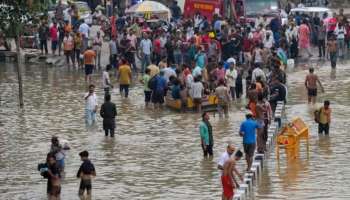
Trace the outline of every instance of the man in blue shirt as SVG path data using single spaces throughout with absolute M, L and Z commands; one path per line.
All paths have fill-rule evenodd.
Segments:
M 153 88 L 152 89 L 152 101 L 154 104 L 154 108 L 156 109 L 158 108 L 159 110 L 161 106 L 164 102 L 164 98 L 166 87 L 166 80 L 164 77 L 164 71 L 160 71 L 160 75 L 156 75 L 155 78 L 155 83 Z
M 244 151 L 246 155 L 247 167 L 247 171 L 251 171 L 250 170 L 253 160 L 254 153 L 256 145 L 256 133 L 258 128 L 261 128 L 259 124 L 254 120 L 252 115 L 253 114 L 249 113 L 247 114 L 246 115 L 246 120 L 241 124 L 239 133 L 243 138 L 243 143 Z

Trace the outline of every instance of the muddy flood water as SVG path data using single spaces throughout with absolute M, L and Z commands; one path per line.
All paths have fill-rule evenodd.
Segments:
M 49 149 L 51 136 L 55 135 L 69 142 L 71 148 L 66 157 L 65 178 L 62 182 L 61 200 L 78 200 L 79 181 L 75 176 L 81 163 L 78 153 L 83 150 L 88 150 L 97 172 L 97 176 L 93 181 L 93 199 L 131 199 L 154 200 L 166 199 L 173 200 L 212 200 L 221 198 L 221 187 L 216 163 L 220 154 L 225 151 L 226 144 L 229 140 L 240 147 L 242 139 L 238 135 L 239 124 L 244 118 L 244 102 L 231 105 L 229 119 L 219 119 L 218 115 L 210 115 L 214 133 L 214 160 L 203 160 L 198 131 L 199 114 L 191 113 L 184 114 L 166 109 L 160 112 L 144 109 L 142 86 L 135 80 L 128 99 L 121 99 L 117 88 L 112 91 L 112 101 L 116 103 L 118 111 L 116 138 L 105 138 L 102 128 L 102 120 L 99 116 L 96 127 L 87 129 L 84 120 L 84 95 L 86 88 L 82 71 L 65 67 L 55 67 L 43 65 L 27 66 L 23 67 L 23 74 L 25 107 L 22 111 L 18 107 L 18 91 L 16 75 L 13 65 L 0 63 L 0 199 L 9 199 L 37 200 L 46 199 L 46 179 L 42 178 L 37 170 L 37 164 L 43 162 Z M 279 165 L 274 152 L 270 153 L 263 172 L 263 177 L 255 192 L 255 199 L 350 199 L 350 139 L 349 134 L 350 124 L 348 120 L 350 116 L 350 74 L 349 65 L 345 64 L 338 67 L 336 72 L 330 70 L 329 63 L 316 69 L 324 85 L 326 93 L 319 95 L 318 102 L 329 99 L 333 110 L 330 136 L 318 135 L 316 125 L 313 121 L 313 106 L 307 105 L 303 80 L 308 70 L 299 70 L 288 74 L 289 92 L 287 110 L 288 120 L 299 115 L 309 124 L 311 130 L 309 159 L 302 144 L 299 160 L 286 161 L 283 153 Z M 96 72 L 94 77 L 100 104 L 102 103 L 103 91 L 101 83 L 101 72 Z M 245 164 L 243 160 L 239 164 L 240 171 L 244 170 Z

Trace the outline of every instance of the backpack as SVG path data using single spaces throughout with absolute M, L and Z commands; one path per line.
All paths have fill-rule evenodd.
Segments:
M 150 90 L 155 90 L 156 89 L 157 79 L 156 77 L 158 76 L 156 75 L 154 76 L 149 80 L 148 84 L 148 88 L 152 89 Z
M 322 108 L 315 110 L 314 113 L 314 119 L 316 123 L 319 123 L 320 119 L 321 112 Z

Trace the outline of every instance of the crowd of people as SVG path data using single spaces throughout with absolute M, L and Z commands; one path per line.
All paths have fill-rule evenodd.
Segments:
M 279 15 L 269 19 L 265 16 L 258 17 L 255 23 L 242 23 L 237 20 L 225 18 L 215 13 L 211 22 L 199 13 L 189 19 L 182 19 L 176 1 L 171 8 L 174 17 L 166 26 L 150 27 L 145 19 L 121 15 L 114 16 L 109 4 L 107 4 L 107 14 L 111 20 L 111 27 L 109 33 L 98 31 L 95 37 L 91 37 L 91 26 L 77 18 L 77 13 L 72 9 L 70 20 L 63 20 L 58 13 L 49 28 L 47 20 L 42 20 L 39 30 L 40 45 L 42 53 L 48 54 L 47 41 L 51 40 L 51 54 L 65 55 L 67 64 L 79 68 L 85 69 L 86 82 L 89 83 L 89 91 L 84 97 L 86 104 L 86 121 L 89 126 L 95 122 L 98 105 L 94 82 L 91 76 L 97 69 L 101 69 L 102 47 L 106 34 L 108 37 L 109 61 L 102 73 L 102 82 L 105 93 L 105 101 L 100 110 L 106 136 L 114 137 L 115 128 L 116 106 L 111 100 L 113 84 L 110 77 L 110 71 L 115 70 L 114 78 L 119 82 L 119 90 L 123 98 L 129 98 L 129 88 L 134 78 L 141 73 L 139 81 L 143 84 L 145 107 L 149 108 L 152 102 L 155 109 L 161 109 L 166 97 L 172 99 L 181 101 L 181 107 L 185 110 L 188 98 L 191 98 L 196 111 L 202 114 L 202 102 L 206 101 L 209 95 L 215 95 L 217 99 L 217 106 L 220 116 L 228 117 L 230 104 L 242 98 L 244 91 L 247 99 L 246 107 L 249 111 L 245 121 L 241 124 L 239 133 L 243 138 L 243 144 L 247 165 L 246 171 L 250 171 L 254 152 L 262 153 L 266 152 L 267 130 L 272 121 L 277 102 L 287 100 L 287 77 L 285 71 L 288 59 L 298 59 L 304 55 L 311 57 L 313 53 L 310 48 L 313 44 L 319 48 L 319 58 L 330 57 L 332 69 L 336 67 L 337 58 L 344 58 L 350 45 L 350 26 L 342 11 L 332 16 L 310 16 L 303 14 L 289 15 L 287 24 L 282 24 Z M 235 168 L 235 163 L 244 155 L 240 150 L 236 151 L 235 158 L 229 159 L 236 149 L 231 143 L 220 159 L 218 168 L 223 171 L 221 177 L 224 189 L 223 199 L 232 199 L 233 189 L 237 184 L 231 172 L 242 178 Z M 209 121 L 209 114 L 204 111 L 199 127 L 204 158 L 213 156 L 213 131 Z M 88 152 L 80 152 L 83 163 L 78 175 L 82 180 L 80 189 L 91 191 L 91 175 L 95 175 L 94 167 L 88 159 Z M 314 69 L 310 69 L 310 73 L 306 79 L 305 85 L 308 90 L 309 102 L 316 103 L 317 83 L 322 84 L 314 73 Z M 320 125 L 320 131 L 328 133 L 330 118 L 329 100 L 319 112 L 324 114 L 318 121 Z M 50 167 L 49 174 L 48 194 L 59 194 L 58 189 L 53 190 L 51 186 L 56 186 L 55 177 L 59 177 L 59 170 Z M 48 154 L 48 164 L 53 167 L 56 161 L 63 166 L 56 151 L 55 156 Z M 59 2 L 56 12 L 61 10 Z

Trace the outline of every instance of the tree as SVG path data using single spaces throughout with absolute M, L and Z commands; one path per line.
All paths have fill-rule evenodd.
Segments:
M 6 38 L 12 38 L 15 40 L 17 57 L 17 61 L 16 65 L 18 78 L 19 92 L 19 104 L 22 109 L 24 105 L 23 98 L 23 93 L 22 80 L 20 60 L 20 38 L 23 31 L 24 26 L 31 18 L 31 14 L 38 10 L 34 9 L 34 5 L 39 5 L 42 0 L 3 0 L 0 4 L 0 29 L 4 34 Z

